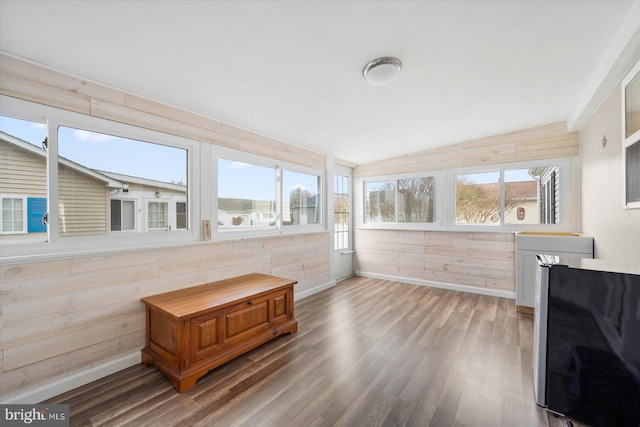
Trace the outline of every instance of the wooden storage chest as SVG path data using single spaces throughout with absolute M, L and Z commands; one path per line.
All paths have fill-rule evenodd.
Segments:
M 148 297 L 141 300 L 146 306 L 146 345 L 142 352 L 142 363 L 146 365 L 153 364 L 168 376 L 177 391 L 182 392 L 194 386 L 197 380 L 212 369 L 282 334 L 297 332 L 297 322 L 294 317 L 294 286 L 296 281 L 258 273 L 247 275 Z

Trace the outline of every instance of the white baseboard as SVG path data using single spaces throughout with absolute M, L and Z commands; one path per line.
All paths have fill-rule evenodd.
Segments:
M 507 298 L 515 300 L 515 292 L 513 291 L 490 289 L 464 285 L 454 284 L 402 277 L 379 274 L 360 271 L 356 271 L 356 275 L 358 276 L 374 278 L 424 286 L 460 291 L 485 295 Z
M 330 288 L 336 285 L 336 280 L 332 280 L 324 284 L 319 285 L 307 290 L 300 292 L 295 292 L 294 297 L 294 302 Z
M 137 364 L 141 363 L 141 352 L 138 350 L 133 353 L 128 354 L 93 367 L 75 372 L 59 377 L 47 382 L 25 390 L 21 390 L 14 394 L 8 396 L 4 396 L 0 399 L 0 403 L 5 404 L 35 404 L 89 383 Z

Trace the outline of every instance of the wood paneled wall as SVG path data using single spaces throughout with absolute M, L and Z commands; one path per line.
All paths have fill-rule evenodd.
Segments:
M 2 352 L 2 377 L 0 381 L 0 396 L 4 397 L 28 387 L 102 363 L 106 360 L 136 351 L 144 347 L 145 331 L 144 307 L 139 298 L 253 272 L 260 272 L 298 280 L 295 291 L 299 293 L 329 282 L 328 233 L 302 235 L 222 242 L 203 242 L 195 245 L 90 256 L 72 257 L 55 260 L 0 266 L 2 321 L 0 335 L 0 348 Z
M 354 177 L 363 177 L 450 169 L 531 160 L 564 157 L 577 156 L 579 148 L 579 137 L 578 132 L 567 133 L 567 127 L 565 121 L 515 132 L 499 135 L 393 158 L 358 166 L 354 171 Z
M 98 117 L 214 144 L 272 158 L 323 170 L 325 169 L 325 155 L 238 128 L 228 124 L 201 116 L 104 86 L 28 63 L 0 53 L 0 93 L 6 95 L 88 115 Z
M 144 307 L 139 301 L 141 297 L 253 272 L 261 272 L 298 280 L 296 294 L 329 284 L 329 233 L 247 239 L 224 242 L 205 242 L 170 248 L 138 250 L 90 256 L 71 256 L 48 261 L 3 263 L 0 267 L 0 400 L 97 367 L 141 349 L 144 345 L 145 329 Z M 319 169 L 325 170 L 325 156 L 216 121 L 22 61 L 6 55 L 0 55 L 0 93 L 9 96 L 240 150 Z
M 405 279 L 468 286 L 481 289 L 515 292 L 515 239 L 512 233 L 439 232 L 357 229 L 355 235 L 357 251 L 357 270 L 359 274 L 391 276 L 398 280 Z M 577 156 L 579 152 L 579 136 L 577 132 L 567 133 L 566 123 L 562 122 L 490 137 L 359 166 L 354 169 L 354 177 L 360 178 L 426 171 L 433 171 L 520 161 Z M 579 192 L 577 184 L 571 191 Z
M 515 291 L 515 237 L 513 233 L 438 232 L 428 231 L 382 230 L 373 230 L 359 229 L 357 235 L 357 271 L 370 274 L 422 281 L 471 286 L 489 289 Z

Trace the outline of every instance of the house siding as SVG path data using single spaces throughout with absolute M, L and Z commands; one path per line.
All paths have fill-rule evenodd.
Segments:
M 88 178 L 83 174 L 73 170 L 67 166 L 59 165 L 59 228 L 61 236 L 98 235 L 107 234 L 108 214 L 108 190 L 105 183 L 97 180 Z
M 0 193 L 4 194 L 23 195 L 33 197 L 46 197 L 47 180 L 45 158 L 17 148 L 13 145 L 0 139 Z

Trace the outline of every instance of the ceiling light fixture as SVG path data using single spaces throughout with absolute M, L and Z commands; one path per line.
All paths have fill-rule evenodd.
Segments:
M 402 66 L 402 62 L 398 59 L 394 57 L 382 57 L 373 60 L 366 64 L 362 71 L 365 79 L 371 84 L 377 86 L 388 84 L 397 76 Z

